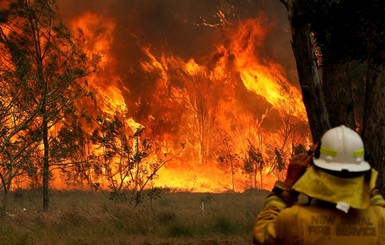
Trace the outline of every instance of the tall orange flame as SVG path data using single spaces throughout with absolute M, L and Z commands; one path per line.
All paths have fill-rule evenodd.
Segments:
M 148 43 L 142 40 L 143 31 L 123 30 L 118 28 L 118 23 L 112 14 L 85 11 L 65 19 L 74 32 L 80 29 L 86 41 L 86 52 L 89 56 L 97 54 L 100 58 L 98 74 L 90 78 L 90 85 L 96 93 L 95 100 L 100 111 L 111 116 L 118 114 L 126 118 L 125 124 L 134 131 L 138 128 L 145 128 L 145 136 L 154 139 L 166 150 L 165 154 L 179 148 L 182 143 L 185 147 L 182 154 L 166 164 L 158 173 L 158 177 L 154 183 L 156 186 L 195 191 L 206 191 L 217 192 L 229 190 L 241 191 L 251 187 L 270 188 L 276 179 L 281 177 L 282 173 L 275 168 L 275 150 L 279 149 L 286 163 L 292 154 L 292 146 L 300 144 L 308 145 L 309 137 L 306 116 L 301 94 L 295 81 L 289 80 L 284 67 L 265 53 L 266 37 L 274 27 L 272 23 L 266 24 L 264 15 L 252 19 L 248 18 L 236 22 L 227 20 L 225 11 L 217 11 L 218 24 L 203 23 L 205 28 L 212 28 L 212 40 L 221 40 L 209 44 L 211 50 L 202 55 L 199 45 L 195 49 L 200 55 L 187 57 L 170 49 L 165 43 Z M 251 145 L 262 154 L 265 164 L 263 171 L 257 173 L 258 183 L 253 185 L 250 175 L 242 168 Z M 120 47 L 115 46 L 118 37 L 128 39 L 135 39 L 135 45 Z M 136 50 L 127 53 L 133 56 L 127 57 L 117 51 L 129 47 Z M 54 184 L 59 187 L 64 187 L 58 178 Z

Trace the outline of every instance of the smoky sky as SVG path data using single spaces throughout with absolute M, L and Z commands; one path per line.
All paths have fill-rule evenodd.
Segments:
M 124 95 L 127 99 L 127 105 L 133 109 L 137 100 L 144 97 L 152 92 L 156 78 L 148 74 L 144 75 L 140 67 L 140 62 L 147 59 L 146 55 L 141 51 L 141 46 L 149 46 L 153 54 L 158 56 L 162 53 L 168 53 L 186 60 L 192 58 L 199 63 L 203 59 L 207 58 L 218 44 L 226 42 L 223 32 L 223 28 L 236 28 L 238 22 L 244 20 L 262 18 L 262 23 L 272 27 L 267 34 L 264 49 L 257 52 L 266 59 L 272 59 L 283 66 L 286 71 L 289 81 L 297 81 L 295 65 L 291 50 L 289 29 L 286 10 L 279 0 L 245 0 L 239 1 L 229 0 L 85 0 L 58 0 L 59 13 L 64 21 L 81 15 L 86 12 L 91 12 L 102 18 L 112 19 L 116 24 L 113 35 L 112 54 L 118 61 L 113 69 L 122 79 L 121 83 L 129 93 Z M 245 104 L 246 105 L 267 103 L 261 98 L 243 95 L 242 98 L 249 98 Z M 150 112 L 150 99 L 148 105 L 142 104 L 141 108 L 137 108 L 136 114 L 144 115 Z M 226 24 L 221 23 L 221 19 L 218 14 L 219 9 L 225 18 Z M 261 107 L 259 112 L 253 107 L 254 113 L 261 113 L 265 110 Z
M 107 0 L 59 0 L 58 4 L 60 12 L 64 19 L 80 15 L 87 10 L 99 15 L 113 18 L 116 22 L 113 49 L 114 55 L 119 58 L 121 67 L 116 68 L 121 71 L 130 66 L 135 66 L 140 58 L 139 45 L 151 45 L 154 52 L 170 51 L 174 55 L 184 58 L 193 58 L 199 61 L 200 57 L 207 55 L 223 38 L 218 30 L 213 27 L 221 22 L 217 14 L 220 9 L 223 13 L 227 21 L 235 25 L 236 21 L 251 18 L 258 18 L 261 12 L 265 13 L 263 21 L 267 24 L 273 22 L 273 29 L 268 33 L 264 55 L 268 58 L 273 58 L 286 67 L 290 77 L 292 71 L 293 61 L 289 39 L 290 37 L 286 11 L 279 1 L 264 0 L 244 1 L 205 0 Z

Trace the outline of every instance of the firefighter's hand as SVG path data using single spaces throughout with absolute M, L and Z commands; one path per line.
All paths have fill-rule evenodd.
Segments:
M 294 156 L 291 160 L 288 166 L 288 169 L 286 178 L 285 183 L 291 186 L 305 173 L 307 168 L 310 164 L 312 157 L 312 156 L 306 153 L 302 153 Z

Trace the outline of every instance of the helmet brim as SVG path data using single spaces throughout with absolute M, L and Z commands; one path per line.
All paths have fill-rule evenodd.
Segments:
M 367 171 L 371 169 L 371 167 L 369 163 L 365 161 L 362 161 L 358 163 L 338 163 L 328 162 L 322 159 L 318 158 L 313 158 L 314 165 L 320 168 L 328 170 L 342 172 L 340 171 L 359 172 L 363 172 Z

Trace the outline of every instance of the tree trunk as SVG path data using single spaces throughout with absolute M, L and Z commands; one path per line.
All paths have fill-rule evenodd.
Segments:
M 296 5 L 297 4 L 296 0 L 285 1 L 281 0 L 281 2 L 287 7 L 292 37 L 292 49 L 296 62 L 299 80 L 302 92 L 304 105 L 305 105 L 309 122 L 310 129 L 312 134 L 313 142 L 318 143 L 324 132 L 330 128 L 329 119 L 322 87 L 319 76 L 317 63 L 310 34 L 310 26 L 299 19 L 299 10 Z
M 235 186 L 234 171 L 234 165 L 233 161 L 232 156 L 230 156 L 230 160 L 231 174 L 232 192 L 233 191 L 235 191 Z
M 254 188 L 257 188 L 257 177 L 258 171 L 257 173 L 257 168 L 255 167 L 253 175 L 253 178 Z
M 49 148 L 48 135 L 48 131 L 47 122 L 44 116 L 43 117 L 43 143 L 44 147 L 43 166 L 43 211 L 48 211 L 49 207 Z
M 348 71 L 350 67 L 350 63 L 340 63 L 336 64 L 324 64 L 322 68 L 322 73 L 323 89 L 325 96 L 325 100 L 327 109 L 329 116 L 330 127 L 336 127 L 342 125 L 352 128 L 353 130 L 357 128 L 354 115 L 354 105 L 352 89 L 352 83 L 349 78 Z
M 385 195 L 385 177 L 384 179 L 385 168 L 384 164 L 385 160 L 385 102 L 384 98 L 385 94 L 385 65 L 380 65 L 376 67 L 369 66 L 367 77 L 365 105 L 365 112 L 364 110 L 362 137 L 365 147 L 365 158 L 379 173 L 379 177 L 377 183 L 377 185 L 383 195 Z

